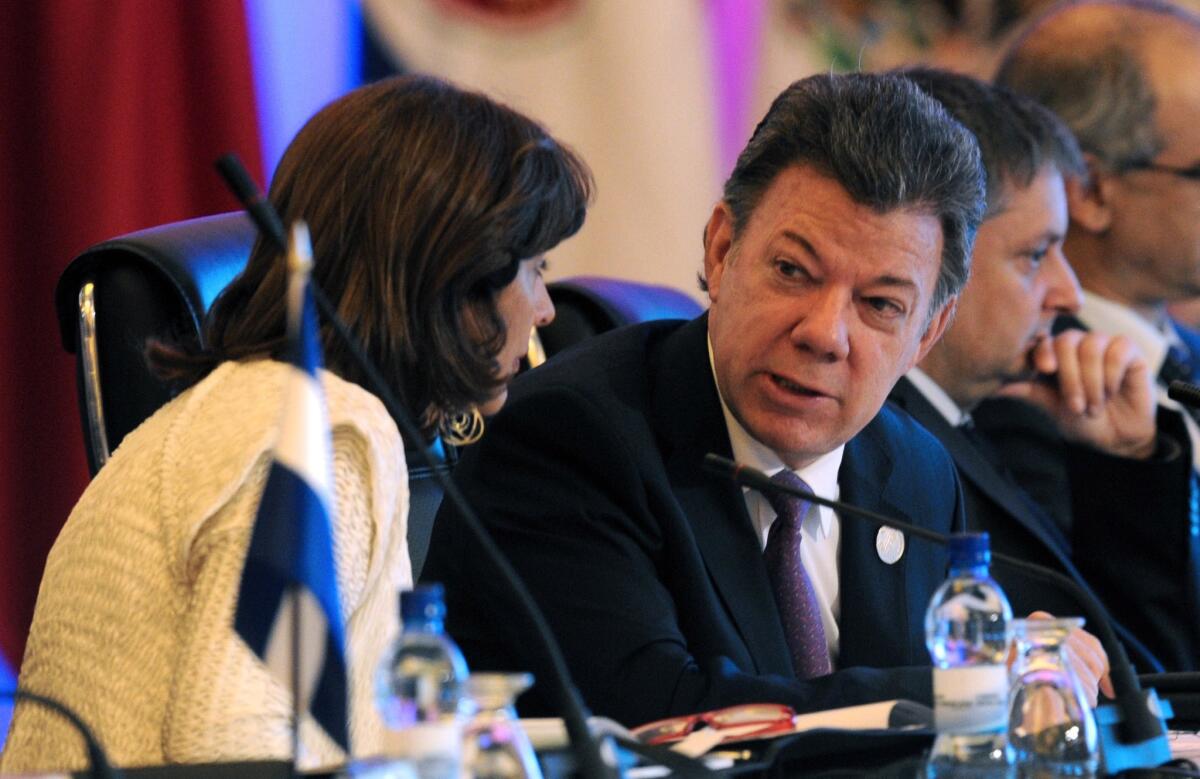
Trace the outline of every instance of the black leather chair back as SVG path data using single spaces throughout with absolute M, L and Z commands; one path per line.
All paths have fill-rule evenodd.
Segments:
M 142 354 L 148 337 L 179 338 L 198 335 L 203 318 L 219 293 L 244 267 L 256 234 L 251 221 L 241 213 L 229 213 L 168 224 L 124 235 L 93 246 L 74 259 L 59 279 L 56 291 L 56 306 L 64 348 L 75 355 L 89 466 L 94 475 L 125 436 L 169 399 L 171 391 L 150 373 Z
M 556 307 L 556 318 L 548 325 L 538 329 L 538 335 L 548 358 L 566 348 L 594 335 L 628 324 L 660 319 L 691 319 L 703 312 L 703 306 L 690 296 L 674 288 L 610 278 L 579 276 L 548 284 L 548 292 Z

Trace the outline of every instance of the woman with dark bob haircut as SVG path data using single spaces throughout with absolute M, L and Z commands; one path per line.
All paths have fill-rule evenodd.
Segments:
M 21 687 L 58 698 L 84 717 L 119 764 L 137 765 L 287 757 L 290 753 L 290 694 L 236 635 L 232 626 L 240 575 L 279 423 L 284 375 L 286 261 L 268 243 L 259 239 L 244 272 L 222 293 L 204 324 L 205 345 L 153 343 L 148 350 L 153 367 L 184 390 L 126 438 L 80 499 L 49 556 L 21 672 Z M 313 235 L 313 278 L 429 438 L 451 432 L 457 438 L 503 404 L 534 324 L 547 324 L 554 314 L 542 277 L 544 253 L 581 228 L 593 184 L 585 164 L 532 121 L 487 98 L 426 77 L 385 80 L 351 92 L 317 113 L 292 141 L 276 172 L 269 196 L 285 224 L 304 219 Z M 396 596 L 412 579 L 405 540 L 408 499 L 404 445 L 392 419 L 328 324 L 322 324 L 323 381 L 332 433 L 335 492 L 334 552 L 347 638 L 351 752 L 363 756 L 380 751 L 382 728 L 372 702 L 372 671 L 397 627 Z M 79 769 L 86 763 L 82 745 L 61 720 L 23 703 L 16 711 L 2 768 L 14 772 Z M 301 728 L 303 766 L 338 764 L 347 756 L 307 717 Z

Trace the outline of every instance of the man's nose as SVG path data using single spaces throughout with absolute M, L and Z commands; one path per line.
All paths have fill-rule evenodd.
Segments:
M 791 333 L 792 343 L 798 347 L 809 351 L 823 360 L 833 361 L 846 359 L 849 349 L 847 319 L 850 313 L 850 301 L 847 295 L 842 294 L 835 290 L 823 290 L 809 297 L 804 303 L 805 307 Z
M 1060 247 L 1056 247 L 1047 253 L 1042 269 L 1047 278 L 1047 291 L 1043 307 L 1058 313 L 1076 313 L 1082 305 L 1082 291 L 1078 280 L 1065 255 Z

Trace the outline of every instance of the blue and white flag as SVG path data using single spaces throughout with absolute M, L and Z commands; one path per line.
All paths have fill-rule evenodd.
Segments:
M 348 749 L 344 636 L 332 549 L 333 490 L 329 430 L 318 370 L 320 359 L 316 314 L 308 282 L 312 259 L 308 229 L 302 222 L 293 225 L 289 247 L 288 332 L 290 369 L 283 395 L 283 415 L 272 464 L 258 510 L 242 578 L 234 628 L 282 682 L 293 689 L 300 712 L 307 706 L 313 717 L 343 749 Z

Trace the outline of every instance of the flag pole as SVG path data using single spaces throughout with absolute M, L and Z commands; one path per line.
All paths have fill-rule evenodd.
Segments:
M 291 749 L 292 755 L 291 776 L 295 779 L 300 776 L 302 712 L 302 660 L 300 584 L 292 580 L 288 586 L 291 614 L 291 637 L 292 739 Z M 311 245 L 306 225 L 302 223 L 295 223 L 289 233 L 287 260 L 289 291 L 295 287 L 307 288 L 313 262 Z M 303 336 L 303 302 L 290 300 L 299 296 L 289 293 L 288 330 L 290 344 L 299 351 L 298 343 Z
M 300 776 L 301 725 L 302 721 L 301 690 L 301 636 L 300 623 L 301 617 L 299 585 L 292 583 L 289 588 L 292 616 L 291 644 L 292 662 L 292 751 L 292 765 L 291 776 L 296 779 Z
M 288 274 L 287 371 L 283 389 L 282 420 L 244 564 L 234 623 L 236 631 L 284 688 L 291 687 L 290 735 L 291 776 L 299 775 L 303 752 L 302 731 L 305 711 L 349 756 L 345 639 L 333 552 L 334 496 L 330 436 L 320 378 L 320 350 L 317 320 L 308 289 L 312 252 L 306 225 L 296 222 L 285 254 Z

